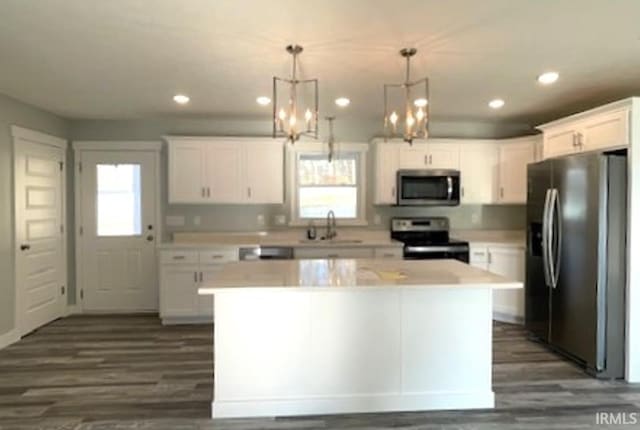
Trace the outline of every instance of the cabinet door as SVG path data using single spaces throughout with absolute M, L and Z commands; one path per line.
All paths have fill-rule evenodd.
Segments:
M 498 201 L 502 203 L 507 203 L 522 204 L 526 203 L 527 189 L 527 165 L 534 160 L 534 150 L 533 143 L 529 142 L 521 143 L 501 144 L 499 148 L 499 178 Z
M 498 146 L 490 144 L 460 144 L 461 198 L 462 204 L 484 204 L 496 202 L 496 193 L 498 178 Z
M 284 161 L 283 146 L 279 143 L 275 144 L 269 143 L 259 142 L 245 144 L 245 169 L 246 185 L 243 191 L 245 197 L 248 203 L 283 203 L 284 199 Z
M 404 144 L 401 145 L 399 157 L 399 164 L 401 169 L 425 169 L 429 167 L 429 154 L 427 144 L 415 144 L 411 146 Z
M 396 144 L 377 144 L 376 149 L 375 193 L 374 204 L 397 204 L 396 188 L 397 180 L 397 171 L 399 167 L 400 147 Z
M 172 142 L 168 144 L 169 184 L 169 203 L 201 203 L 205 201 L 204 166 L 204 145 L 200 142 Z
M 629 112 L 627 109 L 597 115 L 585 121 L 582 130 L 583 136 L 581 141 L 582 145 L 581 149 L 586 151 L 616 147 L 627 146 L 629 142 L 629 130 L 628 126 L 629 120 Z
M 520 281 L 524 281 L 525 261 L 525 255 L 524 250 L 520 248 L 498 247 L 489 247 L 488 252 L 488 270 L 493 273 L 503 276 L 511 280 Z M 494 307 L 494 311 L 511 319 L 520 319 L 524 317 L 524 292 L 521 288 L 520 290 L 494 290 L 493 295 Z
M 213 317 L 214 313 L 214 295 L 198 295 L 197 304 L 198 315 L 208 317 Z M 201 277 L 200 287 L 209 285 L 207 283 L 213 282 L 222 269 L 223 265 L 221 264 L 214 264 L 214 265 L 201 266 L 202 279 Z
M 211 203 L 239 203 L 244 201 L 242 163 L 242 145 L 238 142 L 206 142 L 206 171 L 207 201 Z
M 182 317 L 190 317 L 199 315 L 197 289 L 198 266 L 164 265 L 161 270 L 161 318 Z
M 427 144 L 428 150 L 428 168 L 439 169 L 453 169 L 458 170 L 460 166 L 459 159 L 459 145 L 455 144 Z
M 544 132 L 543 154 L 544 158 L 551 158 L 569 154 L 579 151 L 577 137 L 578 131 L 577 124 L 573 124 L 570 126 L 560 127 L 556 129 L 549 129 Z

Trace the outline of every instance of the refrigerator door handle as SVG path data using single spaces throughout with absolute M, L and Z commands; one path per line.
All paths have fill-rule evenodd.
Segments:
M 543 214 L 542 237 L 542 252 L 543 264 L 545 283 L 547 287 L 551 288 L 552 286 L 550 270 L 550 260 L 548 243 L 549 241 L 549 226 L 550 222 L 549 217 L 550 210 L 549 209 L 551 198 L 551 189 L 547 189 L 545 199 Z
M 561 222 L 558 221 L 559 218 L 558 213 L 560 205 L 559 193 L 557 189 L 553 189 L 550 203 L 551 207 L 549 211 L 550 223 L 549 248 L 550 272 L 551 276 L 552 288 L 556 289 L 559 279 L 560 261 L 562 238 Z M 556 248 L 554 251 L 554 244 L 556 244 Z M 557 238 L 554 236 L 557 232 Z

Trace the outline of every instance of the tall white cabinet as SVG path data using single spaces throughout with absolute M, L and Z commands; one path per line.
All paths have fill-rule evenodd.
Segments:
M 168 143 L 168 161 L 169 203 L 198 204 L 214 204 L 218 203 L 239 204 L 279 204 L 284 202 L 284 152 L 283 143 L 272 139 L 254 138 L 202 138 L 169 136 L 164 138 Z

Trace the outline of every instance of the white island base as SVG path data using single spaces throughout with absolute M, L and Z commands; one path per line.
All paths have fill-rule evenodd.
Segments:
M 287 278 L 277 282 L 284 286 L 276 286 L 273 279 L 262 278 L 265 288 L 203 288 L 200 293 L 215 293 L 214 370 L 214 397 L 211 415 L 215 418 L 304 415 L 367 412 L 494 408 L 494 396 L 491 382 L 492 368 L 492 287 L 501 282 L 516 289 L 518 285 L 454 261 L 455 269 L 471 270 L 491 283 L 455 284 L 437 284 L 411 285 L 404 282 L 370 282 L 368 287 L 363 286 L 368 275 L 362 271 L 367 260 L 315 260 L 306 264 L 355 264 L 355 279 L 339 286 L 335 280 L 346 281 L 341 275 L 325 284 L 316 280 L 310 282 L 321 285 L 313 288 L 300 279 L 296 289 Z M 235 263 L 246 271 L 244 276 L 255 277 L 264 264 L 277 265 L 281 262 Z M 379 261 L 370 265 L 381 270 Z M 404 267 L 409 262 L 396 262 Z

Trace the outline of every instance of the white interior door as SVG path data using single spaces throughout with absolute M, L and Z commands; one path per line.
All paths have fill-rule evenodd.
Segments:
M 21 336 L 63 315 L 66 304 L 66 270 L 64 224 L 64 149 L 16 137 L 14 153 L 15 161 L 15 180 L 16 266 L 16 304 L 17 328 Z
M 80 175 L 81 213 L 82 232 L 81 237 L 81 251 L 77 258 L 81 259 L 83 304 L 85 311 L 123 312 L 153 310 L 158 309 L 158 294 L 155 252 L 155 243 L 157 235 L 156 201 L 158 197 L 156 175 L 156 154 L 152 152 L 132 151 L 113 152 L 109 151 L 83 151 L 81 155 L 82 171 Z

